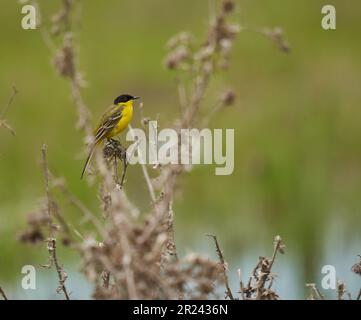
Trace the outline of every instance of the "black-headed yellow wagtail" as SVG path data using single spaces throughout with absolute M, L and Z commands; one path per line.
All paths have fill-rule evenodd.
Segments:
M 89 165 L 96 146 L 100 143 L 105 139 L 110 140 L 111 138 L 125 130 L 132 119 L 133 113 L 133 104 L 134 100 L 138 99 L 138 96 L 134 96 L 127 94 L 122 94 L 115 99 L 113 105 L 111 105 L 103 115 L 98 125 L 94 131 L 94 140 L 91 145 L 89 153 L 87 158 L 82 172 L 81 177 L 82 178 Z

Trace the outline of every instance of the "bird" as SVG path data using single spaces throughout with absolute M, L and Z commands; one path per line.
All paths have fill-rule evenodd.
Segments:
M 94 152 L 97 146 L 105 139 L 109 140 L 113 137 L 117 135 L 126 129 L 131 121 L 133 116 L 133 102 L 141 97 L 137 96 L 133 96 L 128 94 L 121 94 L 115 99 L 113 103 L 104 113 L 101 118 L 97 126 L 94 131 L 94 139 L 90 146 L 88 155 L 84 166 L 82 171 L 81 178 L 82 179 L 89 165 Z

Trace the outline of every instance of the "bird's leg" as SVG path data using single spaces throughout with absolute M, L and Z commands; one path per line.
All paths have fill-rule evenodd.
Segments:
M 127 156 L 127 149 L 126 151 L 125 147 L 122 153 L 123 168 L 121 180 L 120 186 L 123 187 L 125 177 L 126 173 L 127 165 L 128 167 Z
M 115 148 L 119 148 L 117 147 L 121 146 L 121 144 L 119 140 L 112 138 L 111 137 L 110 141 Z
M 119 180 L 118 173 L 118 164 L 117 157 L 118 156 L 114 155 L 114 172 L 115 182 L 117 185 Z

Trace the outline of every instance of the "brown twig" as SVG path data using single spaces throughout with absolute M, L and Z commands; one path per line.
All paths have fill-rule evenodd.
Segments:
M 239 289 L 239 293 L 240 293 L 243 300 L 247 299 L 246 298 L 244 285 L 242 279 L 241 269 L 238 269 L 237 271 L 239 280 L 239 284 L 240 288 Z
M 275 275 L 271 273 L 273 265 L 275 261 L 278 252 L 283 254 L 285 246 L 280 236 L 276 236 L 274 240 L 274 250 L 271 258 L 260 257 L 255 267 L 254 268 L 248 281 L 247 287 L 242 289 L 243 285 L 241 287 L 241 294 L 247 299 L 265 300 L 263 299 L 275 300 L 279 298 L 276 292 L 272 291 L 273 280 L 274 282 Z M 267 281 L 268 285 L 266 286 Z
M 53 220 L 51 212 L 52 202 L 50 194 L 49 179 L 49 171 L 47 161 L 47 148 L 46 144 L 42 144 L 42 166 L 44 178 L 45 187 L 46 195 L 46 210 L 48 217 L 48 224 L 49 238 L 53 238 L 54 236 Z
M 258 28 L 242 27 L 241 31 L 253 32 L 254 33 L 264 36 L 269 39 L 278 47 L 280 51 L 285 53 L 289 53 L 291 50 L 290 44 L 288 42 L 285 38 L 282 28 L 278 27 L 270 28 Z
M 15 97 L 19 92 L 15 86 L 13 86 L 12 89 L 12 93 L 7 103 L 1 111 L 0 116 L 0 118 L 2 118 L 4 117 L 11 106 L 12 105 L 15 98 Z
M 344 296 L 346 292 L 347 292 L 346 287 L 343 281 L 339 280 L 337 282 L 337 288 L 338 300 L 344 300 Z
M 324 298 L 323 296 L 317 287 L 318 286 L 314 283 L 307 283 L 306 286 L 310 288 L 310 295 L 309 299 L 312 300 L 324 300 Z
M 229 285 L 229 281 L 227 272 L 228 268 L 227 269 L 227 264 L 225 261 L 223 254 L 221 250 L 216 236 L 214 235 L 207 235 L 210 237 L 214 240 L 215 245 L 217 254 L 221 265 L 224 278 L 225 282 L 226 290 L 226 297 L 228 297 L 232 300 L 234 300 L 234 298 L 231 290 Z
M 59 265 L 56 252 L 56 239 L 54 235 L 53 217 L 51 212 L 52 204 L 49 182 L 49 172 L 47 160 L 47 148 L 46 144 L 43 144 L 42 149 L 42 162 L 46 193 L 46 203 L 47 201 L 46 209 L 48 217 L 48 225 L 49 231 L 48 229 L 49 235 L 47 241 L 47 246 L 49 254 L 49 264 L 43 267 L 50 267 L 54 264 L 58 275 L 59 285 L 57 292 L 63 291 L 66 300 L 70 300 L 67 290 L 65 286 L 65 282 L 67 278 L 67 276 L 62 267 Z
M 126 149 L 123 154 L 122 160 L 123 166 L 121 179 L 120 183 L 120 187 L 123 187 L 124 186 L 124 182 L 126 174 L 127 167 L 128 165 L 127 156 Z
M 49 238 L 48 241 L 48 249 L 51 259 L 51 260 L 55 267 L 57 272 L 59 284 L 57 291 L 58 292 L 62 291 L 66 300 L 70 300 L 70 298 L 67 289 L 65 285 L 65 282 L 68 276 L 67 275 L 63 269 L 63 267 L 59 265 L 58 258 L 57 260 L 56 245 L 56 239 L 54 238 Z
M 8 300 L 8 299 L 4 291 L 0 285 L 0 294 L 3 298 L 4 300 Z
M 10 131 L 11 134 L 15 136 L 15 130 L 10 125 L 4 118 L 7 112 L 13 103 L 15 97 L 18 93 L 19 92 L 15 86 L 13 86 L 12 89 L 13 91 L 7 103 L 1 111 L 0 114 L 0 127 L 3 127 Z

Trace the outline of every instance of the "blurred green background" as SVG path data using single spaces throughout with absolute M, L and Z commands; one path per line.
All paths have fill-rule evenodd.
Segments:
M 182 187 L 175 204 L 176 236 L 180 252 L 201 251 L 215 258 L 214 247 L 205 234 L 217 234 L 229 264 L 233 287 L 237 287 L 236 270 L 240 267 L 246 276 L 260 255 L 271 255 L 273 235 L 281 234 L 287 246 L 286 255 L 278 258 L 275 270 L 281 298 L 305 298 L 304 282 L 321 282 L 321 267 L 326 264 L 336 265 L 338 278 L 344 279 L 354 295 L 361 281 L 349 270 L 360 252 L 361 200 L 361 47 L 359 33 L 361 22 L 361 1 L 336 1 L 238 0 L 233 21 L 249 27 L 282 26 L 292 48 L 291 54 L 283 54 L 264 36 L 246 32 L 239 34 L 232 54 L 230 70 L 216 75 L 205 103 L 211 103 L 221 89 L 233 87 L 237 93 L 236 105 L 211 121 L 212 128 L 235 128 L 235 170 L 231 176 L 215 176 L 213 166 L 198 166 L 179 181 Z M 0 284 L 11 297 L 56 297 L 52 271 L 41 271 L 46 283 L 49 276 L 49 289 L 41 294 L 25 293 L 20 289 L 21 267 L 26 264 L 38 265 L 47 261 L 46 247 L 29 248 L 17 242 L 17 233 L 26 226 L 26 214 L 36 209 L 45 190 L 39 164 L 42 143 L 48 144 L 50 169 L 66 178 L 70 190 L 85 202 L 94 212 L 99 212 L 96 187 L 90 188 L 79 177 L 84 159 L 82 134 L 75 129 L 76 111 L 71 100 L 69 83 L 58 76 L 52 65 L 52 54 L 44 43 L 39 30 L 22 30 L 21 25 L 21 5 L 15 1 L 5 0 L 0 13 L 0 108 L 7 103 L 13 84 L 20 91 L 6 117 L 16 132 L 15 137 L 0 127 Z M 200 43 L 204 37 L 210 16 L 218 2 L 210 0 L 126 0 L 82 1 L 79 40 L 80 66 L 88 85 L 83 91 L 84 97 L 93 112 L 93 123 L 118 94 L 127 92 L 142 96 L 145 114 L 153 118 L 159 117 L 159 126 L 166 127 L 179 113 L 175 76 L 162 65 L 167 39 L 181 31 L 192 31 Z M 128 171 L 127 191 L 131 199 L 145 210 L 149 207 L 149 199 L 139 165 Z M 337 10 L 337 30 L 327 32 L 321 28 L 321 6 L 334 3 Z M 45 24 L 60 5 L 61 1 L 39 1 Z M 60 250 L 61 260 L 70 269 L 78 270 L 78 259 L 75 252 Z M 80 215 L 68 204 L 63 202 L 62 213 L 77 223 Z M 68 279 L 75 295 L 82 297 L 83 283 L 74 276 Z M 140 115 L 136 110 L 134 126 L 139 126 Z

